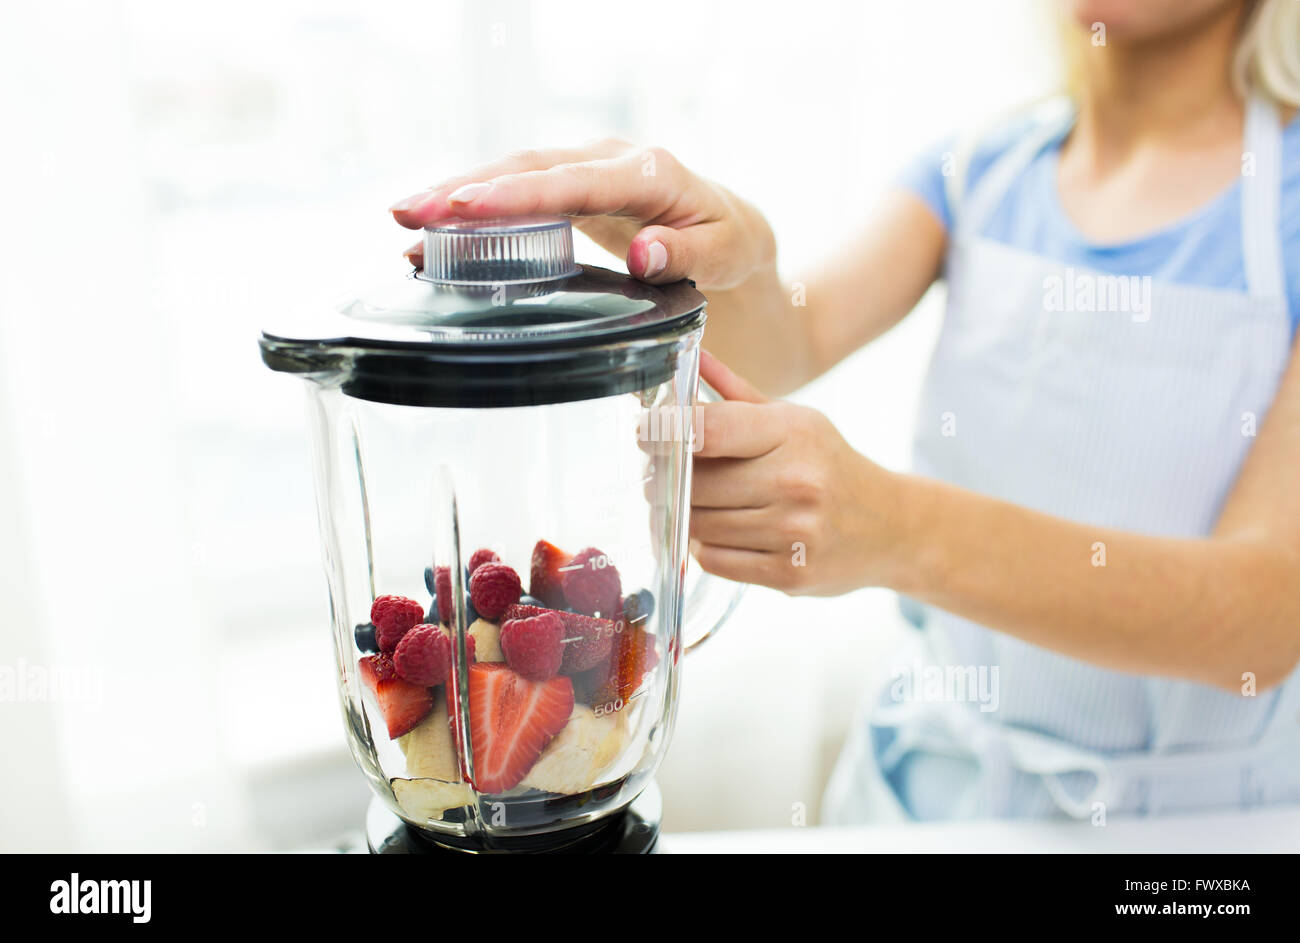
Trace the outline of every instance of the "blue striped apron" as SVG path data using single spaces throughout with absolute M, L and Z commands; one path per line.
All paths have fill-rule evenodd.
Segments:
M 1279 223 L 1281 131 L 1275 108 L 1253 99 L 1246 110 L 1245 150 L 1254 157 L 1255 174 L 1242 177 L 1242 234 L 1247 291 L 1237 292 L 1157 282 L 1127 299 L 1103 273 L 1077 269 L 979 236 L 986 219 L 1037 153 L 1063 133 L 1073 114 L 1054 106 L 960 198 L 946 269 L 948 306 L 922 397 L 913 465 L 919 473 L 1070 520 L 1154 535 L 1190 537 L 1209 535 L 1276 391 L 1291 349 Z M 1147 814 L 1300 800 L 1300 669 L 1272 690 L 1249 697 L 1190 682 L 1138 676 L 1102 669 L 925 606 L 916 651 L 901 657 L 934 667 L 979 666 L 998 668 L 998 709 L 984 712 L 971 700 L 873 697 L 832 778 L 823 813 L 829 823 L 868 818 L 864 795 L 881 781 L 912 818 L 1087 816 L 1111 813 Z M 1080 547 L 1080 566 L 1093 566 L 1091 547 Z M 1092 279 L 1093 301 L 1074 293 Z

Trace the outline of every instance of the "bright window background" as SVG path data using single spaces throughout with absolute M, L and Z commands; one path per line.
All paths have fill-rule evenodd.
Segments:
M 169 3 L 120 1 L 9 7 L 0 43 L 0 571 L 0 666 L 80 679 L 77 689 L 0 701 L 0 850 L 262 849 L 322 844 L 359 824 L 368 791 L 346 754 L 335 696 L 300 389 L 260 365 L 257 328 L 285 306 L 326 303 L 348 287 L 402 271 L 399 251 L 412 241 L 383 211 L 396 198 L 507 149 L 614 135 L 667 146 L 691 167 L 726 183 L 764 209 L 779 234 L 782 267 L 793 277 L 867 217 L 873 197 L 924 145 L 1042 93 L 1056 72 L 1049 16 L 1036 2 L 657 2 Z M 860 694 L 882 673 L 901 632 L 889 593 L 870 591 L 835 600 L 796 600 L 753 589 L 734 621 L 689 664 L 674 746 L 660 776 L 671 830 L 782 826 L 801 802 L 815 821 L 821 788 Z M 905 467 L 912 412 L 938 312 L 934 293 L 903 326 L 799 395 L 828 412 L 856 446 L 888 466 Z M 621 266 L 584 243 L 584 259 Z

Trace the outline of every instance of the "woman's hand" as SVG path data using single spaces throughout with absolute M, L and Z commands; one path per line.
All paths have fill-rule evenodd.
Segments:
M 770 227 L 759 212 L 721 186 L 693 174 L 662 148 L 638 148 L 620 140 L 608 140 L 577 148 L 523 151 L 443 182 L 403 200 L 390 208 L 398 223 L 414 230 L 447 218 L 477 218 L 542 214 L 572 216 L 574 224 L 607 250 L 626 257 L 629 273 L 651 283 L 667 283 L 691 276 L 704 290 L 734 288 L 759 271 L 774 268 L 775 244 Z M 422 265 L 421 246 L 413 246 L 406 254 L 416 266 Z
M 702 353 L 701 374 L 728 402 L 701 405 L 690 522 L 691 550 L 703 569 L 726 578 L 769 586 L 793 594 L 834 595 L 890 580 L 886 568 L 899 526 L 895 476 L 854 451 L 825 416 L 814 409 L 767 399 L 708 353 Z

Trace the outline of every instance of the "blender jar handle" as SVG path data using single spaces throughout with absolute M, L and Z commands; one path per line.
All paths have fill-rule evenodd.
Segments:
M 739 584 L 701 571 L 694 583 L 687 591 L 684 607 L 685 616 L 683 632 L 684 650 L 687 654 L 698 648 L 716 633 L 735 610 L 744 592 L 746 584 Z M 724 398 L 702 379 L 698 381 L 698 399 L 705 402 L 721 402 Z M 698 631 L 698 637 L 691 638 Z

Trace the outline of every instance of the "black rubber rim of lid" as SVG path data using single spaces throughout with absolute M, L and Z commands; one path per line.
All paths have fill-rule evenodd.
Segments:
M 264 336 L 259 340 L 263 361 L 273 370 L 323 378 L 337 373 L 344 394 L 372 402 L 425 407 L 488 408 L 542 405 L 599 398 L 647 389 L 670 380 L 677 369 L 682 337 L 703 327 L 705 314 L 703 307 L 678 318 L 645 326 L 645 331 L 621 335 L 596 346 L 550 347 L 535 345 L 500 345 L 426 344 L 418 347 L 295 341 Z

